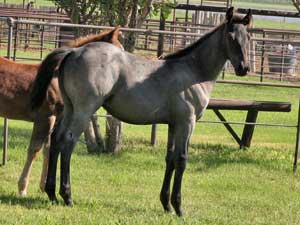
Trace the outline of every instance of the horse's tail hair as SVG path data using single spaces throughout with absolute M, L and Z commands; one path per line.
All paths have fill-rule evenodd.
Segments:
M 45 99 L 47 94 L 48 86 L 49 86 L 54 75 L 58 68 L 59 68 L 60 64 L 65 57 L 72 52 L 72 48 L 61 48 L 55 50 L 48 55 L 42 62 L 40 66 L 36 77 L 33 84 L 30 96 L 30 103 L 32 110 L 35 110 L 41 106 Z

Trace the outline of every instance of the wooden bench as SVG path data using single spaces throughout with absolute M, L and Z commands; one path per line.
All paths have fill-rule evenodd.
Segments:
M 287 102 L 260 101 L 242 100 L 213 99 L 210 99 L 209 105 L 208 105 L 207 109 L 213 110 L 217 117 L 221 120 L 223 124 L 233 137 L 238 144 L 239 144 L 240 148 L 250 147 L 258 114 L 259 111 L 276 112 L 291 112 L 291 103 Z M 230 122 L 227 122 L 225 118 L 221 113 L 220 110 L 232 110 L 247 111 L 247 115 L 245 121 L 238 124 L 244 124 L 244 128 L 241 139 L 239 136 L 230 125 Z M 151 138 L 151 144 L 154 145 L 156 141 L 156 125 L 153 125 L 152 129 Z M 206 122 L 211 122 L 210 120 Z
M 259 111 L 276 112 L 291 112 L 291 103 L 285 102 L 260 101 L 242 100 L 213 99 L 211 99 L 207 108 L 213 110 L 217 116 L 223 123 L 226 128 L 231 134 L 238 144 L 239 144 L 240 148 L 250 147 L 258 114 Z M 241 139 L 237 134 L 226 120 L 224 116 L 221 114 L 220 110 L 231 110 L 248 111 L 247 114 L 243 131 Z

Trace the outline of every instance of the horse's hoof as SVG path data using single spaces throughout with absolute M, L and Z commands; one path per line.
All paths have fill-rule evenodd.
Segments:
M 166 204 L 165 206 L 163 203 L 163 206 L 165 213 L 171 213 L 172 211 L 170 204 Z
M 171 201 L 171 203 L 174 209 L 176 214 L 178 217 L 182 217 L 183 216 L 183 212 L 181 208 L 181 203 L 180 205 L 177 201 L 176 203 L 173 199 L 173 201 Z
M 22 197 L 26 197 L 27 195 L 27 191 L 25 190 L 19 190 L 19 196 Z
M 165 212 L 168 213 L 172 212 L 170 203 L 169 202 L 169 195 L 167 194 L 161 193 L 160 196 L 160 200 Z
M 64 204 L 65 202 L 66 206 L 73 207 L 73 202 L 71 198 L 68 197 L 64 198 L 63 196 Z
M 182 217 L 183 216 L 183 212 L 181 208 L 179 207 L 174 207 L 175 212 L 178 217 Z
M 55 195 L 49 195 L 48 193 L 48 197 L 50 201 L 54 203 L 58 203 L 58 201 Z
M 50 201 L 53 203 L 58 203 L 58 201 L 56 197 L 55 192 L 54 192 L 47 190 L 46 191 L 46 192 Z
M 182 210 L 175 210 L 176 214 L 178 217 L 182 217 L 183 215 L 183 214 Z
M 20 178 L 18 182 L 18 192 L 21 197 L 23 197 L 27 196 L 27 188 L 28 182 L 25 180 Z

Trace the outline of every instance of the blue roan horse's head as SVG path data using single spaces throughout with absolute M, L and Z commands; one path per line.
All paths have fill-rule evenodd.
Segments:
M 241 76 L 245 76 L 249 70 L 248 53 L 249 44 L 250 36 L 247 30 L 248 27 L 251 26 L 252 20 L 252 14 L 250 9 L 245 17 L 241 17 L 237 15 L 233 15 L 235 14 L 232 6 L 226 13 L 226 47 L 227 57 L 231 62 L 235 70 L 236 75 Z

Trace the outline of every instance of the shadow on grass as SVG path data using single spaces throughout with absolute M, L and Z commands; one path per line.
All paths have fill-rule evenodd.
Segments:
M 13 194 L 0 194 L 0 204 L 4 204 L 13 206 L 16 205 L 22 206 L 28 209 L 37 209 L 48 208 L 51 203 L 47 199 L 39 197 L 23 197 L 17 196 Z
M 277 170 L 291 172 L 292 170 L 292 162 L 289 168 L 286 166 L 286 162 L 278 158 L 269 156 L 274 152 L 274 148 L 269 148 L 262 150 L 258 149 L 252 152 L 251 149 L 247 149 L 243 150 L 233 146 L 216 144 L 191 144 L 190 147 L 196 150 L 196 151 L 189 155 L 189 163 L 196 164 L 197 171 L 205 171 L 217 168 L 225 164 L 239 164 L 248 165 L 252 164 L 268 170 Z

